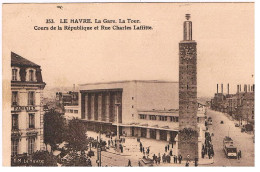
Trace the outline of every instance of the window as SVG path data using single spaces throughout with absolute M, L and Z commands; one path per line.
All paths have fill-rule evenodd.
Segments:
M 132 100 L 134 100 L 134 97 L 132 97 Z
M 12 94 L 12 105 L 14 106 L 18 105 L 18 92 L 17 91 L 13 91 Z
M 11 143 L 11 155 L 14 156 L 18 154 L 18 148 L 19 140 L 15 139 L 16 140 L 12 140 Z
M 29 81 L 34 81 L 34 71 L 33 70 L 29 70 Z
M 74 113 L 78 114 L 78 110 L 74 110 Z
M 28 138 L 28 154 L 32 154 L 34 151 L 34 146 L 35 142 L 34 138 Z
M 140 119 L 146 119 L 147 115 L 141 114 L 139 116 Z
M 167 121 L 167 116 L 159 116 L 159 120 L 162 121 Z
M 71 113 L 73 113 L 73 110 L 71 109 L 68 111 Z
M 33 129 L 34 127 L 35 129 L 35 114 L 29 114 L 29 128 Z
M 151 115 L 149 116 L 150 120 L 156 120 L 156 116 L 155 115 Z
M 28 94 L 28 105 L 34 105 L 35 103 L 35 96 L 34 92 L 30 91 Z
M 178 117 L 176 117 L 176 122 L 178 122 Z
M 172 122 L 176 122 L 176 118 L 174 117 L 170 117 L 170 121 Z
M 12 81 L 17 81 L 17 69 L 12 69 Z
M 12 114 L 12 130 L 18 130 L 19 129 L 18 122 L 18 114 Z

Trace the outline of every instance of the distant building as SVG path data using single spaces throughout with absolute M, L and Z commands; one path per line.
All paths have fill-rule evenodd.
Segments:
M 26 59 L 15 53 L 11 52 L 11 70 L 12 68 L 11 85 L 12 96 L 11 103 L 11 117 L 12 121 L 11 142 L 11 150 L 12 158 L 19 154 L 25 154 L 23 153 L 31 154 L 37 150 L 41 150 L 45 149 L 43 134 L 43 108 L 42 104 L 43 96 L 43 90 L 46 84 L 42 81 L 41 67 L 38 65 Z
M 64 106 L 65 110 L 65 111 L 64 115 L 65 119 L 70 120 L 74 118 L 76 118 L 80 119 L 81 117 L 81 115 L 79 113 L 79 106 Z
M 211 101 L 211 109 L 222 112 L 227 113 L 235 119 L 239 121 L 241 125 L 241 123 L 254 124 L 254 85 L 250 86 L 251 85 L 244 85 L 244 90 L 242 93 L 241 89 L 241 85 L 237 85 L 237 92 L 234 94 L 229 94 L 229 84 L 228 87 L 228 93 L 226 94 L 223 93 L 223 85 L 221 85 L 221 93 L 218 93 L 218 84 L 217 86 L 217 92 L 214 97 Z
M 78 92 L 70 91 L 66 93 L 58 92 L 56 94 L 56 103 L 57 105 L 68 106 L 76 106 L 78 105 L 78 101 L 79 97 L 78 96 Z

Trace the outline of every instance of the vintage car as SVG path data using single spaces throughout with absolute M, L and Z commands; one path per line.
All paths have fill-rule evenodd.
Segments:
M 140 159 L 138 163 L 140 167 L 141 166 L 144 166 L 149 167 L 153 166 L 153 160 L 149 158 L 144 158 Z

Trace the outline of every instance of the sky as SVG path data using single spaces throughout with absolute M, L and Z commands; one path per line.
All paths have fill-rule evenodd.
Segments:
M 178 64 L 179 60 L 178 49 L 179 43 L 183 38 L 183 24 L 186 12 L 190 14 L 193 25 L 193 38 L 197 43 L 197 58 L 198 96 L 213 96 L 216 91 L 216 84 L 224 83 L 224 93 L 228 82 L 230 86 L 230 93 L 236 93 L 236 84 L 254 84 L 254 3 L 145 3 L 109 3 L 99 4 L 92 3 L 86 4 L 3 4 L 3 67 L 10 67 L 10 51 L 14 52 L 41 66 L 43 79 L 47 84 L 46 88 L 70 86 L 87 83 L 108 81 L 127 80 L 161 80 L 178 81 Z M 136 19 L 141 21 L 140 25 L 147 25 L 152 26 L 154 30 L 134 31 L 111 31 L 98 30 L 94 31 L 34 30 L 34 26 L 65 26 L 59 23 L 59 19 L 83 19 L 88 18 L 93 19 Z M 46 24 L 45 19 L 54 19 L 55 24 Z M 86 26 L 88 24 L 67 24 L 73 26 L 82 25 Z M 10 76 L 8 72 L 2 74 Z M 62 9 L 56 8 L 61 5 Z

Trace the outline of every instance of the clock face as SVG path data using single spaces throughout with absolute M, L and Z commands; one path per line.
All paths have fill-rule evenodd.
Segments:
M 187 59 L 188 60 L 193 58 L 194 56 L 195 54 L 196 56 L 195 46 L 191 45 L 183 45 L 182 49 L 181 47 L 181 52 L 180 53 L 183 59 Z

